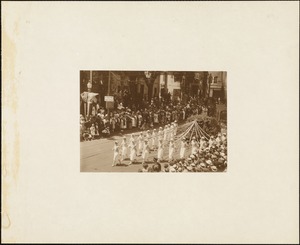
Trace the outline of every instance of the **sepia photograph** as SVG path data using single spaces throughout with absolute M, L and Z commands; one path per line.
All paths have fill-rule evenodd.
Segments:
M 1 226 L 1 242 L 13 244 L 24 243 L 131 244 L 299 244 L 299 1 L 77 1 L 1 1 L 2 77 Z
M 226 100 L 227 88 L 227 72 L 222 71 L 96 71 L 80 71 L 80 172 L 161 172 L 165 173 L 182 172 L 227 172 L 227 104 Z

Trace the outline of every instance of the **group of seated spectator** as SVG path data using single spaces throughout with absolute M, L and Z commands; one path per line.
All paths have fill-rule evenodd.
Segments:
M 167 162 L 163 163 L 159 163 L 155 157 L 153 164 L 143 164 L 142 169 L 139 169 L 138 172 L 165 172 L 169 173 L 178 172 L 223 172 L 227 171 L 227 142 L 226 133 L 221 134 L 219 133 L 216 138 L 212 137 L 210 139 L 210 146 L 203 149 L 199 149 L 196 153 L 189 155 L 189 157 L 181 159 L 177 159 Z M 214 140 L 219 138 L 223 138 L 220 141 Z

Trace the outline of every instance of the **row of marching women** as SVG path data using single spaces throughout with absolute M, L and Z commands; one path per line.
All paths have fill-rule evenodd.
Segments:
M 113 149 L 114 153 L 113 164 L 114 167 L 117 164 L 121 164 L 125 159 L 129 158 L 130 162 L 127 164 L 129 165 L 137 161 L 137 157 L 142 157 L 142 164 L 149 160 L 149 152 L 157 150 L 157 158 L 161 160 L 163 159 L 164 149 L 167 144 L 170 144 L 170 148 L 174 143 L 174 139 L 177 133 L 178 125 L 176 121 L 164 126 L 164 130 L 161 126 L 159 130 L 153 129 L 151 133 L 149 129 L 145 132 L 141 132 L 137 135 L 131 134 L 129 140 L 124 136 L 120 145 L 116 140 Z
M 185 159 L 187 155 L 194 155 L 213 150 L 218 151 L 225 155 L 227 150 L 227 143 L 226 134 L 219 133 L 216 137 L 212 136 L 207 141 L 204 137 L 198 138 L 192 137 L 190 141 L 186 138 L 176 139 L 177 129 L 177 121 L 169 125 L 166 125 L 164 129 L 161 126 L 157 132 L 155 128 L 151 133 L 150 130 L 142 132 L 138 135 L 132 134 L 128 141 L 125 136 L 120 144 L 116 141 L 113 149 L 114 153 L 113 166 L 123 163 L 124 160 L 129 158 L 129 165 L 137 161 L 137 157 L 141 157 L 142 164 L 149 162 L 149 155 L 151 151 L 155 154 L 151 154 L 158 163 L 164 161 L 173 161 L 177 159 Z M 177 143 L 180 139 L 179 151 L 177 151 Z

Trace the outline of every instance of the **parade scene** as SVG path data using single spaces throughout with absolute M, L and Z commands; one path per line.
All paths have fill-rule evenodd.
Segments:
M 80 71 L 80 172 L 183 172 L 227 172 L 227 104 L 226 100 L 227 86 L 227 72 L 195 72 L 119 71 Z

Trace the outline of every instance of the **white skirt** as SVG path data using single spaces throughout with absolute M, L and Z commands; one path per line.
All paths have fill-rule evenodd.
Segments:
M 142 151 L 144 145 L 143 142 L 139 142 L 138 148 L 139 152 Z
M 180 151 L 180 158 L 184 158 L 185 154 L 186 148 L 181 148 Z
M 155 136 L 152 140 L 152 146 L 155 147 L 156 147 L 157 141 L 156 143 L 156 138 Z
M 164 134 L 163 140 L 166 141 L 167 139 L 167 134 Z
M 163 155 L 163 149 L 158 149 L 158 159 L 162 159 Z
M 172 159 L 173 158 L 174 150 L 175 149 L 169 149 L 169 159 Z
M 118 160 L 119 156 L 119 153 L 118 152 L 114 152 L 114 156 L 113 159 L 114 161 Z
M 122 150 L 122 154 L 123 158 L 125 156 L 127 156 L 127 147 L 123 147 Z
M 148 151 L 144 151 L 142 155 L 143 160 L 144 159 L 147 159 L 149 155 L 149 152 Z
M 130 155 L 130 160 L 133 161 L 135 160 L 136 155 L 136 151 L 135 150 L 131 150 Z

